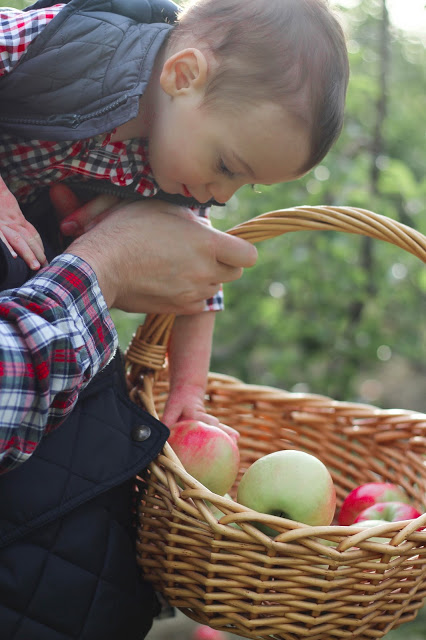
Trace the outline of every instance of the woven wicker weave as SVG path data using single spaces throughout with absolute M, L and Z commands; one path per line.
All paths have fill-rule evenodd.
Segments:
M 145 489 L 139 493 L 138 561 L 147 579 L 174 605 L 196 621 L 249 638 L 284 640 L 330 640 L 336 638 L 379 638 L 402 623 L 414 619 L 426 596 L 426 530 L 426 513 L 416 520 L 385 524 L 366 531 L 356 527 L 314 527 L 254 512 L 228 499 L 214 495 L 186 472 L 168 444 L 144 474 Z M 287 392 L 268 387 L 248 385 L 228 376 L 209 374 L 207 411 L 240 432 L 241 469 L 231 493 L 234 498 L 240 477 L 253 461 L 270 452 L 286 448 L 308 451 L 323 460 L 334 478 L 339 506 L 349 490 L 368 481 L 389 481 L 401 485 L 421 512 L 425 512 L 426 488 L 426 415 L 402 410 L 383 410 L 367 405 L 335 401 L 325 396 Z M 426 261 L 426 238 L 414 230 L 369 211 L 344 207 L 302 207 L 265 214 L 229 231 L 252 242 L 299 230 L 336 230 L 370 236 L 396 245 Z M 163 359 L 174 316 L 148 316 L 132 341 L 127 354 L 132 398 L 160 416 L 169 390 Z M 274 538 L 267 537 L 252 524 L 260 520 L 281 532 Z M 224 515 L 218 521 L 204 501 L 212 502 Z

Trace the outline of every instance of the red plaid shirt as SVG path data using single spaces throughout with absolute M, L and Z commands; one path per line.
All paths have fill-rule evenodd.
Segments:
M 98 371 L 104 367 L 111 358 L 117 347 L 117 335 L 92 269 L 78 257 L 66 253 L 52 261 L 50 265 L 35 275 L 29 284 L 3 293 L 0 299 L 0 473 L 10 470 L 28 459 L 45 433 L 57 427 L 71 412 L 81 391 Z

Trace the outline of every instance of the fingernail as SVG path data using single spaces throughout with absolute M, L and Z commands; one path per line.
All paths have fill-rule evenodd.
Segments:
M 74 222 L 63 222 L 60 227 L 63 234 L 67 236 L 73 236 L 78 230 L 79 229 L 78 225 Z
M 32 269 L 36 270 L 40 268 L 40 264 L 37 260 L 33 260 L 35 261 L 32 261 L 31 266 Z

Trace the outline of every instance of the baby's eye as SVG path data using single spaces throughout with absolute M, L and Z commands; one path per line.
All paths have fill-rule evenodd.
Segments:
M 224 162 L 221 158 L 218 163 L 218 168 L 219 172 L 226 176 L 230 178 L 233 178 L 235 174 L 229 169 L 228 168 Z

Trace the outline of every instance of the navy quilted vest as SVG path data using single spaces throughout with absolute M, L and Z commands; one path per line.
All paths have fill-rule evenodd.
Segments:
M 160 452 L 169 432 L 164 425 L 128 400 L 121 358 L 117 356 L 83 391 L 71 416 L 58 428 L 44 438 L 30 459 L 22 465 L 0 477 L 0 640 L 140 640 L 145 637 L 159 608 L 153 588 L 142 580 L 135 560 L 132 495 L 133 478 Z M 20 258 L 10 259 L 6 249 L 0 256 L 0 290 L 21 284 L 27 278 L 27 270 Z M 58 252 L 52 214 L 46 214 L 46 200 L 41 207 L 48 224 L 38 226 L 50 257 Z M 37 224 L 37 215 L 28 215 L 32 222 Z

